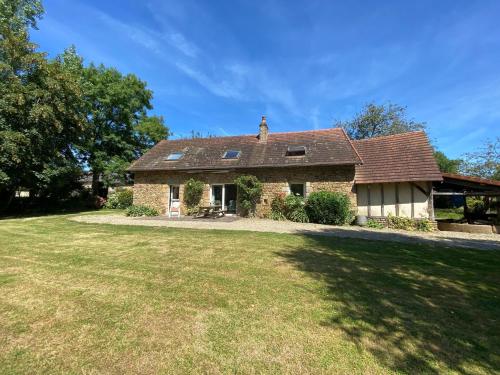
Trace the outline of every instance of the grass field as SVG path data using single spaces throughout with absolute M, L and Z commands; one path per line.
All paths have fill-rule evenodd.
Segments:
M 447 219 L 460 220 L 464 218 L 463 206 L 458 208 L 436 208 L 435 211 L 435 215 L 437 219 Z
M 500 253 L 496 252 L 295 235 L 242 232 L 206 231 L 85 224 L 69 221 L 67 215 L 28 219 L 0 220 L 0 374 L 51 373 L 335 373 L 345 374 L 430 373 L 499 373 L 500 367 Z

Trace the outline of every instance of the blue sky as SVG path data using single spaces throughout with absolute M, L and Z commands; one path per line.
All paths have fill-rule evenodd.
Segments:
M 216 135 L 248 134 L 256 132 L 262 114 L 267 115 L 271 131 L 305 130 L 329 127 L 336 121 L 350 118 L 368 102 L 391 102 L 407 106 L 410 117 L 427 123 L 430 136 L 436 145 L 452 158 L 476 149 L 485 139 L 500 136 L 500 1 L 441 0 L 437 1 L 219 1 L 164 0 L 144 1 L 44 0 L 46 14 L 31 38 L 53 57 L 70 44 L 74 44 L 87 63 L 91 61 L 115 67 L 125 73 L 136 73 L 154 92 L 153 113 L 163 116 L 176 137 L 187 135 L 193 130 Z

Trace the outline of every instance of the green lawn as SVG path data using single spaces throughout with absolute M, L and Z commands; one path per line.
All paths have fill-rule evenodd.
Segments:
M 243 232 L 205 231 L 85 224 L 68 221 L 68 216 L 53 216 L 30 219 L 0 220 L 0 373 L 10 374 L 41 373 L 212 373 L 343 373 L 347 374 L 428 373 L 499 373 L 500 367 L 500 252 L 495 252 L 308 236 Z
M 435 211 L 435 215 L 437 219 L 447 219 L 460 220 L 464 218 L 463 206 L 458 208 L 436 208 Z

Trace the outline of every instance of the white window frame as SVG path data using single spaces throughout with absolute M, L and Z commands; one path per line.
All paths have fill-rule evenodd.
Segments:
M 173 203 L 178 203 L 178 207 L 180 208 L 180 195 L 181 185 L 179 184 L 169 184 L 168 197 L 168 201 L 167 214 L 170 214 L 171 210 L 172 206 L 173 208 Z M 172 189 L 175 187 L 177 187 L 179 192 L 179 198 L 177 199 L 173 199 L 172 196 Z M 180 211 L 179 214 L 180 216 Z

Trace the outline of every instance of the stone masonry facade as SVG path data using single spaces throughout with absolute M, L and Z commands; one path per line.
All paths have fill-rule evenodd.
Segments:
M 241 175 L 255 175 L 263 184 L 263 191 L 261 199 L 256 208 L 256 214 L 261 217 L 265 216 L 270 210 L 271 203 L 275 196 L 283 193 L 288 194 L 290 184 L 305 184 L 306 195 L 316 191 L 332 191 L 346 193 L 350 197 L 354 210 L 356 205 L 356 198 L 354 186 L 355 169 L 353 165 L 346 166 L 299 167 L 277 168 L 261 168 L 227 171 L 229 172 L 219 171 L 188 172 L 182 171 L 153 171 L 135 172 L 134 185 L 134 205 L 145 205 L 156 209 L 163 215 L 168 214 L 168 208 L 170 185 L 180 185 L 181 214 L 183 215 L 187 212 L 183 202 L 184 188 L 185 182 L 191 178 L 199 179 L 205 183 L 201 205 L 210 205 L 210 186 L 216 184 L 232 184 L 235 178 Z

